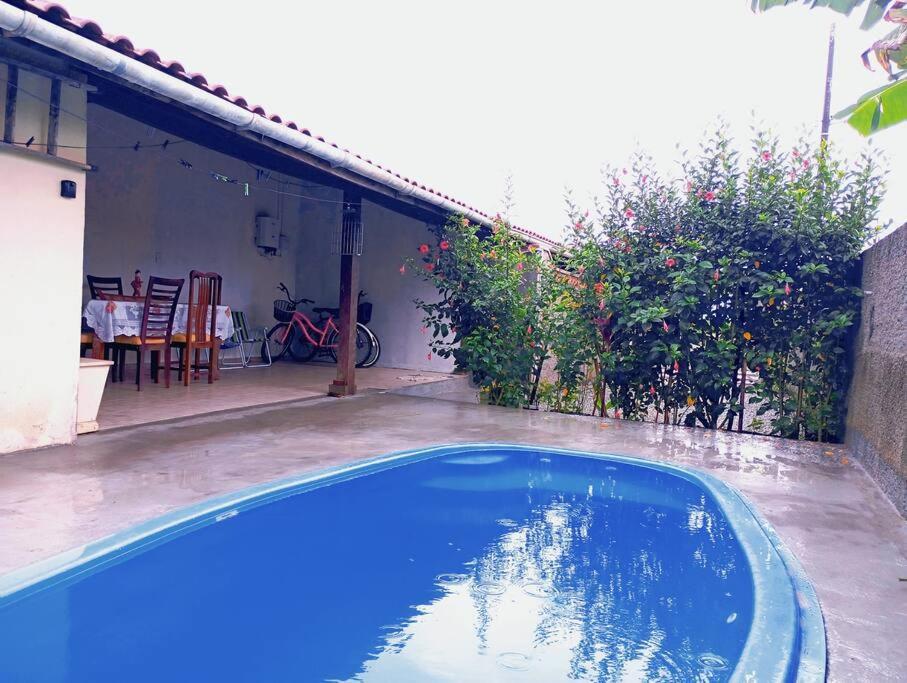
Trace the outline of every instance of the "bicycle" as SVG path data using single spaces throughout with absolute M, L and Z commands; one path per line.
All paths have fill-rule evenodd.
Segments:
M 313 304 L 313 300 L 305 298 L 293 299 L 286 285 L 281 282 L 278 288 L 287 298 L 274 300 L 274 317 L 278 322 L 268 332 L 263 345 L 267 344 L 273 360 L 281 360 L 288 354 L 298 362 L 310 362 L 318 353 L 330 355 L 336 363 L 340 329 L 335 319 L 339 316 L 339 308 L 313 308 L 312 312 L 320 316 L 315 323 L 305 314 L 296 310 L 300 304 Z M 356 337 L 356 367 L 370 367 L 376 363 L 380 354 L 380 346 L 374 334 L 362 322 L 357 322 Z M 359 303 L 360 311 L 365 307 L 370 318 L 371 304 Z M 359 292 L 360 299 L 365 293 Z

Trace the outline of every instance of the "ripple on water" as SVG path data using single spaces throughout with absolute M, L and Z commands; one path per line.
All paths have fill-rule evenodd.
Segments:
M 528 670 L 531 662 L 531 657 L 525 654 L 518 652 L 502 652 L 496 658 L 497 664 L 501 667 L 509 670 L 520 671 L 524 671 Z
M 495 596 L 497 595 L 501 595 L 506 591 L 506 587 L 502 584 L 493 582 L 482 582 L 476 584 L 473 589 L 478 593 Z
M 467 582 L 469 577 L 465 574 L 447 573 L 441 573 L 436 578 L 436 583 L 443 587 L 452 587 L 461 585 Z
M 719 655 L 712 653 L 704 653 L 697 658 L 697 660 L 702 667 L 709 670 L 723 670 L 729 668 L 729 662 L 724 658 Z
M 551 598 L 558 594 L 555 587 L 549 584 L 541 582 L 529 582 L 522 586 L 523 591 L 528 595 L 538 598 Z

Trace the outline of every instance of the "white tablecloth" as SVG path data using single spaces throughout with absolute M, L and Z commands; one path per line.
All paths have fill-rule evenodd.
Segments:
M 141 325 L 144 307 L 144 301 L 130 301 L 94 300 L 88 302 L 82 314 L 99 339 L 106 343 L 112 343 L 117 335 L 139 336 L 141 330 Z M 233 335 L 234 327 L 229 306 L 217 306 L 216 337 L 223 340 L 227 339 Z M 173 333 L 185 333 L 187 325 L 188 304 L 178 304 L 175 313 Z

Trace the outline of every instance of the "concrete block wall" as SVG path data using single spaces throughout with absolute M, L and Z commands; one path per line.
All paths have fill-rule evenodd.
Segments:
M 907 223 L 874 245 L 863 254 L 862 287 L 865 293 L 862 306 L 860 327 L 856 336 L 854 354 L 854 373 L 848 397 L 846 442 L 854 455 L 890 498 L 901 514 L 907 517 L 907 268 Z

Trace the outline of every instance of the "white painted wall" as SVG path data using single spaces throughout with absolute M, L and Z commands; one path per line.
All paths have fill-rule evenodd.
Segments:
M 79 349 L 80 287 L 84 224 L 85 172 L 45 156 L 42 146 L 29 154 L 0 148 L 0 290 L 3 294 L 4 327 L 0 343 L 0 453 L 71 442 L 74 438 Z M 46 140 L 46 111 L 30 104 L 17 109 L 16 140 L 26 140 L 33 134 L 40 143 Z M 60 139 L 84 147 L 85 132 L 82 120 L 64 115 L 60 121 Z M 63 86 L 62 96 L 72 110 L 84 110 L 84 90 Z M 20 83 L 49 94 L 50 80 L 20 70 Z M 77 199 L 65 199 L 60 196 L 61 180 L 74 180 L 77 184 Z M 5 92 L 6 68 L 0 72 L 0 92 Z M 82 151 L 68 152 L 78 158 Z
M 277 298 L 277 281 L 294 282 L 296 269 L 295 245 L 301 226 L 299 201 L 285 197 L 282 205 L 284 239 L 280 256 L 265 256 L 255 247 L 255 218 L 259 213 L 277 217 L 278 197 L 272 193 L 254 192 L 245 197 L 242 186 L 214 180 L 208 172 L 254 180 L 255 172 L 244 162 L 187 142 L 166 149 L 105 149 L 103 145 L 123 144 L 123 140 L 162 143 L 168 136 L 101 107 L 89 105 L 89 161 L 99 168 L 88 179 L 84 274 L 122 277 L 127 294 L 135 269 L 141 270 L 146 284 L 150 275 L 187 278 L 191 269 L 219 272 L 224 278 L 223 303 L 245 312 L 250 322 L 260 327 L 271 322 L 272 299 Z M 87 283 L 83 277 L 83 301 L 89 298 Z M 192 163 L 192 170 L 179 165 L 180 158 Z
M 363 252 L 360 263 L 360 288 L 367 292 L 367 300 L 373 303 L 373 313 L 369 326 L 381 341 L 382 351 L 378 366 L 445 372 L 452 371 L 453 361 L 435 356 L 428 358 L 430 333 L 421 333 L 421 314 L 414 304 L 416 298 L 430 300 L 438 295 L 433 288 L 415 276 L 408 267 L 403 276 L 398 270 L 407 257 L 419 257 L 418 246 L 424 242 L 435 244 L 426 224 L 364 200 L 362 217 L 364 229 Z M 336 306 L 338 301 L 339 257 L 331 254 L 331 231 L 326 229 L 324 235 L 300 246 L 297 288 L 303 295 L 327 306 Z M 341 207 L 339 203 L 318 207 L 319 219 L 313 223 L 321 225 L 333 225 L 340 221 Z M 337 192 L 334 198 L 339 201 L 343 193 Z
M 280 210 L 284 236 L 280 257 L 263 257 L 254 246 L 255 215 L 278 216 L 278 195 L 254 188 L 255 171 L 244 162 L 190 143 L 169 146 L 168 150 L 111 150 L 100 147 L 129 141 L 162 142 L 168 136 L 96 105 L 89 105 L 89 161 L 99 167 L 88 180 L 84 273 L 121 277 L 128 284 L 137 268 L 147 276 L 187 277 L 190 269 L 213 270 L 224 276 L 224 302 L 237 310 L 244 310 L 252 325 L 273 325 L 272 301 L 280 296 L 275 287 L 280 280 L 286 283 L 297 297 L 309 297 L 324 306 L 337 306 L 339 283 L 339 256 L 331 255 L 331 238 L 341 218 L 342 191 L 284 178 L 295 184 L 279 185 L 276 174 L 260 183 L 273 190 L 279 189 L 301 197 L 284 196 Z M 418 244 L 431 238 L 424 224 L 365 201 L 364 205 L 365 243 L 360 280 L 375 308 L 371 326 L 382 342 L 381 366 L 448 371 L 453 365 L 436 357 L 428 360 L 428 337 L 420 333 L 421 317 L 412 300 L 417 297 L 429 298 L 435 293 L 415 277 L 397 272 L 405 256 L 416 256 Z M 209 171 L 254 182 L 249 198 L 240 186 L 212 180 Z M 194 165 L 191 171 L 179 165 L 181 157 Z M 83 301 L 88 299 L 87 283 L 83 280 Z

